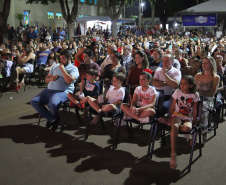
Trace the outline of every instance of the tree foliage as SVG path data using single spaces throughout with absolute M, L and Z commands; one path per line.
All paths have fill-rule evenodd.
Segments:
M 30 4 L 35 3 L 36 4 L 40 3 L 44 5 L 48 5 L 50 3 L 54 3 L 58 1 L 56 0 L 26 0 L 26 3 Z

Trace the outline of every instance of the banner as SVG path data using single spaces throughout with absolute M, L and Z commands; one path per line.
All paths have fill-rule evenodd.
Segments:
M 213 26 L 217 25 L 217 16 L 215 15 L 182 15 L 182 18 L 183 26 Z

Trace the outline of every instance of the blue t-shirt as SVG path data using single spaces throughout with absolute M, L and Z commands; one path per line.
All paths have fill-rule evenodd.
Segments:
M 85 97 L 88 96 L 92 97 L 94 96 L 98 97 L 100 89 L 100 87 L 98 83 L 91 83 L 88 81 L 87 80 L 84 88 L 83 91 Z
M 69 84 L 66 82 L 63 76 L 61 69 L 59 68 L 59 64 L 57 64 L 53 66 L 50 71 L 49 74 L 52 74 L 53 76 L 57 75 L 58 77 L 56 81 L 53 81 L 49 82 L 48 87 L 48 89 L 54 90 L 63 91 L 67 93 L 71 92 L 72 94 L 74 90 L 74 84 L 76 81 L 76 79 L 73 83 Z M 78 68 L 71 64 L 67 64 L 69 65 L 65 66 L 65 69 L 69 75 L 73 76 L 77 79 L 79 76 Z
M 50 50 L 46 50 L 44 51 L 38 51 L 36 54 L 37 58 L 36 63 L 38 65 L 46 65 L 47 63 L 48 57 L 51 52 Z

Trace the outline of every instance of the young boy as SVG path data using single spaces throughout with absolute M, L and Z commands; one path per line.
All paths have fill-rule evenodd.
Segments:
M 85 107 L 84 104 L 87 103 L 89 98 L 98 98 L 99 93 L 100 89 L 100 88 L 99 84 L 95 81 L 98 76 L 98 71 L 95 69 L 92 68 L 88 70 L 86 74 L 86 78 L 85 78 L 81 81 L 80 92 L 79 90 L 79 95 L 75 95 L 71 93 L 68 93 L 67 96 L 71 101 L 72 102 L 76 105 L 81 108 L 83 108 Z M 80 102 L 78 101 L 79 99 L 80 101 Z
M 111 86 L 110 87 L 107 92 L 106 97 L 103 104 L 100 104 L 97 100 L 97 99 L 92 98 L 88 98 L 88 102 L 91 107 L 98 113 L 99 113 L 104 112 L 102 113 L 115 112 L 119 108 L 125 96 L 125 91 L 122 87 L 122 84 L 125 79 L 125 75 L 122 73 L 117 73 L 113 75 L 113 79 L 112 81 L 113 85 Z M 98 121 L 99 123 L 100 116 L 99 114 L 94 117 L 94 119 L 89 123 L 92 124 L 96 124 Z

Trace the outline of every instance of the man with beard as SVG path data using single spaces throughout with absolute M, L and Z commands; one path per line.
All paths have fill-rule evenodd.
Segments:
M 79 76 L 78 68 L 71 64 L 71 55 L 69 51 L 68 50 L 64 50 L 64 51 L 60 53 L 60 57 L 61 63 L 59 64 L 54 65 L 51 69 L 49 73 L 46 77 L 45 80 L 48 85 L 48 87 L 41 92 L 31 100 L 31 104 L 37 111 L 41 116 L 47 119 L 46 127 L 48 128 L 52 127 L 52 130 L 56 130 L 60 121 L 58 113 L 60 105 L 67 100 L 67 93 L 73 93 L 74 89 L 74 84 Z M 48 105 L 49 110 L 45 107 L 45 104 L 49 104 Z

